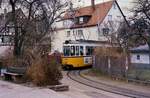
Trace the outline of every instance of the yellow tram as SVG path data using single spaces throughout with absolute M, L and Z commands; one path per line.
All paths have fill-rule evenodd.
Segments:
M 63 68 L 68 69 L 82 67 L 91 66 L 93 63 L 93 56 L 94 48 L 100 45 L 99 44 L 97 41 L 87 40 L 78 40 L 74 41 L 70 40 L 68 41 L 66 41 L 63 45 L 63 49 L 62 64 Z

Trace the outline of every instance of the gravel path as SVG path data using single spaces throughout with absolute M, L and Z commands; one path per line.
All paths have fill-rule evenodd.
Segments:
M 64 94 L 69 97 L 74 98 L 129 98 L 124 96 L 123 96 L 115 94 L 114 94 L 107 92 L 95 89 L 81 84 L 76 82 L 72 80 L 68 77 L 67 77 L 66 73 L 68 72 L 63 72 L 64 77 L 62 81 L 62 83 L 69 85 L 70 89 L 68 92 L 60 92 L 60 94 Z
M 34 87 L 33 88 L 27 87 L 20 85 L 15 84 L 4 81 L 1 81 L 0 79 L 0 98 L 72 98 L 67 96 L 66 96 L 62 94 L 58 94 L 58 93 L 53 91 L 49 89 L 40 88 Z

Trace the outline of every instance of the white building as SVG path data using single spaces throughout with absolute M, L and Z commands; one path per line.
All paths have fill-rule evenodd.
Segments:
M 115 0 L 102 3 L 98 4 L 95 5 L 94 0 L 91 0 L 91 6 L 84 7 L 77 9 L 73 12 L 66 12 L 63 19 L 62 20 L 57 22 L 57 33 L 55 34 L 55 38 L 53 44 L 53 51 L 57 50 L 57 51 L 61 52 L 63 51 L 62 47 L 64 42 L 67 40 L 77 40 L 81 39 L 86 40 L 105 41 L 107 40 L 105 36 L 103 35 L 107 34 L 108 35 L 116 31 L 122 21 L 126 20 L 125 17 L 122 12 L 121 9 L 118 4 Z
M 131 55 L 130 53 L 131 57 L 131 64 L 135 66 L 135 67 L 144 68 L 150 68 L 150 62 L 149 53 L 149 49 L 148 45 L 141 45 L 141 46 L 131 49 Z

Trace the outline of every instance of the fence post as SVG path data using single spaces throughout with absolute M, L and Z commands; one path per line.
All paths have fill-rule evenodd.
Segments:
M 92 61 L 93 63 L 92 68 L 96 68 L 96 62 L 95 58 L 96 58 L 94 54 L 92 57 L 93 58 Z
M 126 60 L 125 63 L 125 77 L 128 82 L 128 57 L 126 55 L 125 60 Z
M 111 70 L 110 72 L 111 66 L 110 56 L 109 58 L 108 56 L 108 73 L 110 77 L 111 75 Z

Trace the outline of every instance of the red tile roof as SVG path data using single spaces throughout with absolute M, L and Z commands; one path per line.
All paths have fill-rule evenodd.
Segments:
M 78 9 L 75 11 L 75 17 L 85 16 L 89 15 L 87 16 L 91 16 L 90 20 L 85 24 L 80 24 L 82 25 L 77 24 L 79 25 L 76 24 L 72 26 L 72 28 L 76 28 L 85 27 L 93 26 L 97 25 L 98 21 L 99 22 L 101 23 L 105 18 L 110 9 L 111 9 L 114 2 L 114 0 L 112 1 L 110 1 L 98 4 L 95 5 L 95 10 L 91 7 L 93 6 L 89 6 Z M 71 18 L 67 12 L 64 17 L 64 19 L 69 19 Z

